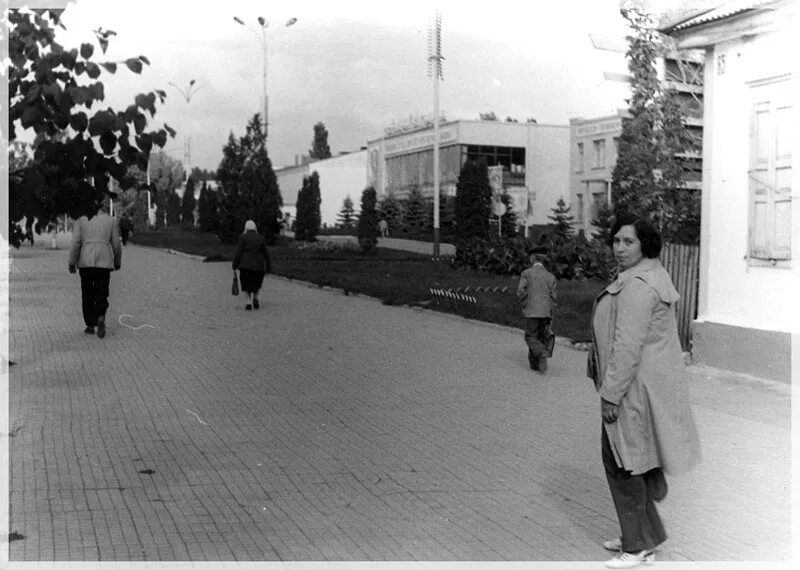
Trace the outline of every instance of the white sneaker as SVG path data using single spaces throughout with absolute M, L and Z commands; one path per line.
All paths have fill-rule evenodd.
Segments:
M 604 541 L 602 545 L 604 549 L 614 552 L 618 552 L 622 550 L 622 544 L 621 539 L 622 538 L 618 537 L 610 540 Z
M 644 550 L 638 553 L 630 553 L 624 552 L 616 556 L 605 563 L 606 568 L 619 569 L 625 569 L 638 567 L 640 564 L 649 565 L 655 563 L 655 552 Z

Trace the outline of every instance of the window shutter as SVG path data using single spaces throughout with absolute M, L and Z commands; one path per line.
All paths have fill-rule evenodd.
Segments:
M 791 218 L 792 176 L 791 153 L 793 142 L 793 123 L 791 114 L 792 108 L 789 104 L 783 104 L 779 103 L 774 110 L 776 139 L 775 144 L 774 180 L 772 212 L 774 223 L 774 231 L 772 257 L 776 259 L 791 259 Z
M 770 197 L 769 187 L 770 169 L 770 123 L 769 102 L 762 102 L 755 105 L 751 123 L 750 161 L 749 182 L 751 200 L 750 253 L 752 257 L 765 259 L 770 257 Z

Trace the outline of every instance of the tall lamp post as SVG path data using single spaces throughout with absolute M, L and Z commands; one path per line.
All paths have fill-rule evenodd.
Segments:
M 262 45 L 262 68 L 263 90 L 262 96 L 263 100 L 264 120 L 264 136 L 266 141 L 268 134 L 268 107 L 267 84 L 267 29 L 269 25 L 269 21 L 260 16 L 257 19 L 259 28 L 261 32 L 260 35 L 256 32 L 254 28 L 248 25 L 240 18 L 233 16 L 235 22 L 245 27 L 255 34 L 260 40 Z M 297 18 L 289 18 L 284 24 L 285 28 L 293 25 L 297 22 Z
M 439 80 L 443 79 L 442 66 L 441 34 L 441 14 L 437 9 L 434 21 L 429 28 L 428 49 L 428 73 L 433 79 L 434 112 L 433 171 L 434 178 L 433 203 L 434 210 L 433 223 L 433 256 L 438 257 L 440 253 L 440 196 L 439 129 Z
M 187 108 L 194 94 L 204 86 L 202 85 L 197 85 L 195 80 L 191 79 L 187 86 L 183 88 L 170 81 L 169 85 L 175 88 L 182 96 L 187 104 Z M 184 137 L 184 150 L 185 176 L 187 180 L 191 169 L 191 132 L 189 127 L 186 134 Z M 191 121 L 190 117 L 188 121 L 191 127 Z

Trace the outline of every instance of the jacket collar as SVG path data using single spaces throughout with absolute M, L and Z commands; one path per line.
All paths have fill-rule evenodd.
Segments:
M 677 301 L 680 296 L 673 284 L 670 277 L 658 259 L 643 258 L 639 263 L 634 266 L 619 273 L 617 277 L 604 291 L 610 294 L 615 295 L 623 289 L 626 284 L 637 278 L 641 279 L 653 288 L 661 300 L 666 303 L 671 304 Z

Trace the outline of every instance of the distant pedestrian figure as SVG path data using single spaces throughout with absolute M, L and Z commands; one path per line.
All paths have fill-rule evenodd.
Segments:
M 381 219 L 378 223 L 379 228 L 381 236 L 383 237 L 387 237 L 389 236 L 389 232 L 388 223 L 386 219 Z
M 255 222 L 251 220 L 246 220 L 244 233 L 240 237 L 234 254 L 233 265 L 233 271 L 239 270 L 241 288 L 245 293 L 247 299 L 246 310 L 259 309 L 260 307 L 258 295 L 263 283 L 265 273 L 271 272 L 271 262 L 265 237 L 258 233 Z
M 119 228 L 123 245 L 126 245 L 130 234 L 132 229 L 132 222 L 127 214 L 123 214 L 119 221 Z
M 81 284 L 83 316 L 86 326 L 84 333 L 93 334 L 97 326 L 97 336 L 102 339 L 106 334 L 105 319 L 108 303 L 110 272 L 121 268 L 121 247 L 119 231 L 116 221 L 101 209 L 101 202 L 90 206 L 86 215 L 80 217 L 74 224 L 72 240 L 69 257 L 69 271 L 74 274 L 77 268 L 81 278 Z
M 521 274 L 516 295 L 522 303 L 522 312 L 525 319 L 525 340 L 528 347 L 528 358 L 531 369 L 545 372 L 547 368 L 547 360 L 552 354 L 552 348 L 554 339 L 551 327 L 552 319 L 552 310 L 557 301 L 556 286 L 556 278 L 542 265 L 545 259 L 546 247 L 536 247 L 529 252 L 531 267 L 527 269 Z
M 690 405 L 686 373 L 678 333 L 675 309 L 679 296 L 667 272 L 658 259 L 662 245 L 660 236 L 648 220 L 622 215 L 612 225 L 610 240 L 619 272 L 616 279 L 600 293 L 595 303 L 592 317 L 593 347 L 589 355 L 587 373 L 593 380 L 599 396 L 602 420 L 601 439 L 602 460 L 621 529 L 621 537 L 603 542 L 604 548 L 619 553 L 605 564 L 610 568 L 629 568 L 654 561 L 656 547 L 667 538 L 655 504 L 665 498 L 668 488 L 664 474 L 681 474 L 700 462 L 699 438 Z

